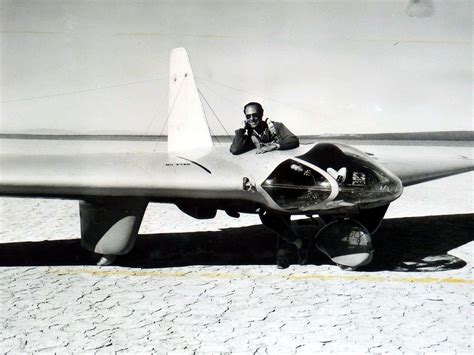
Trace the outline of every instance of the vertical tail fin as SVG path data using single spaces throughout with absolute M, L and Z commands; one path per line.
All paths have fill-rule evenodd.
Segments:
M 171 152 L 209 148 L 213 145 L 212 140 L 206 120 L 203 107 L 201 102 L 187 53 L 184 48 L 176 48 L 171 51 L 170 64 L 170 72 L 168 118 L 168 151 Z

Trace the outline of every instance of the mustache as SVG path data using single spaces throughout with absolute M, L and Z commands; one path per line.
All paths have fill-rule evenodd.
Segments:
M 257 122 L 261 119 L 257 117 L 252 117 L 250 118 L 246 118 L 246 121 L 249 122 Z

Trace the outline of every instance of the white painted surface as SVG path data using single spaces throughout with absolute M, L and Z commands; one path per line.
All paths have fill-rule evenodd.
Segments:
M 211 137 L 204 112 L 187 52 L 184 48 L 176 48 L 171 51 L 170 68 L 169 91 L 168 118 L 168 152 L 176 152 L 203 149 L 209 149 L 213 146 Z

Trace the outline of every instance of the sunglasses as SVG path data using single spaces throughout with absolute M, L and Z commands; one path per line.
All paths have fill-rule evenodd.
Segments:
M 248 121 L 249 120 L 255 120 L 259 118 L 259 115 L 255 113 L 251 113 L 253 114 L 247 114 L 245 115 Z

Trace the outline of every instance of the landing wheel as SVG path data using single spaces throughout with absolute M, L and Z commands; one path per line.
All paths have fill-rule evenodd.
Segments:
M 345 219 L 331 222 L 326 225 L 319 231 L 315 237 L 315 241 L 317 248 L 325 254 L 335 263 L 344 270 L 354 270 L 355 268 L 369 264 L 372 260 L 373 256 L 373 251 L 370 234 L 362 224 L 352 219 Z

